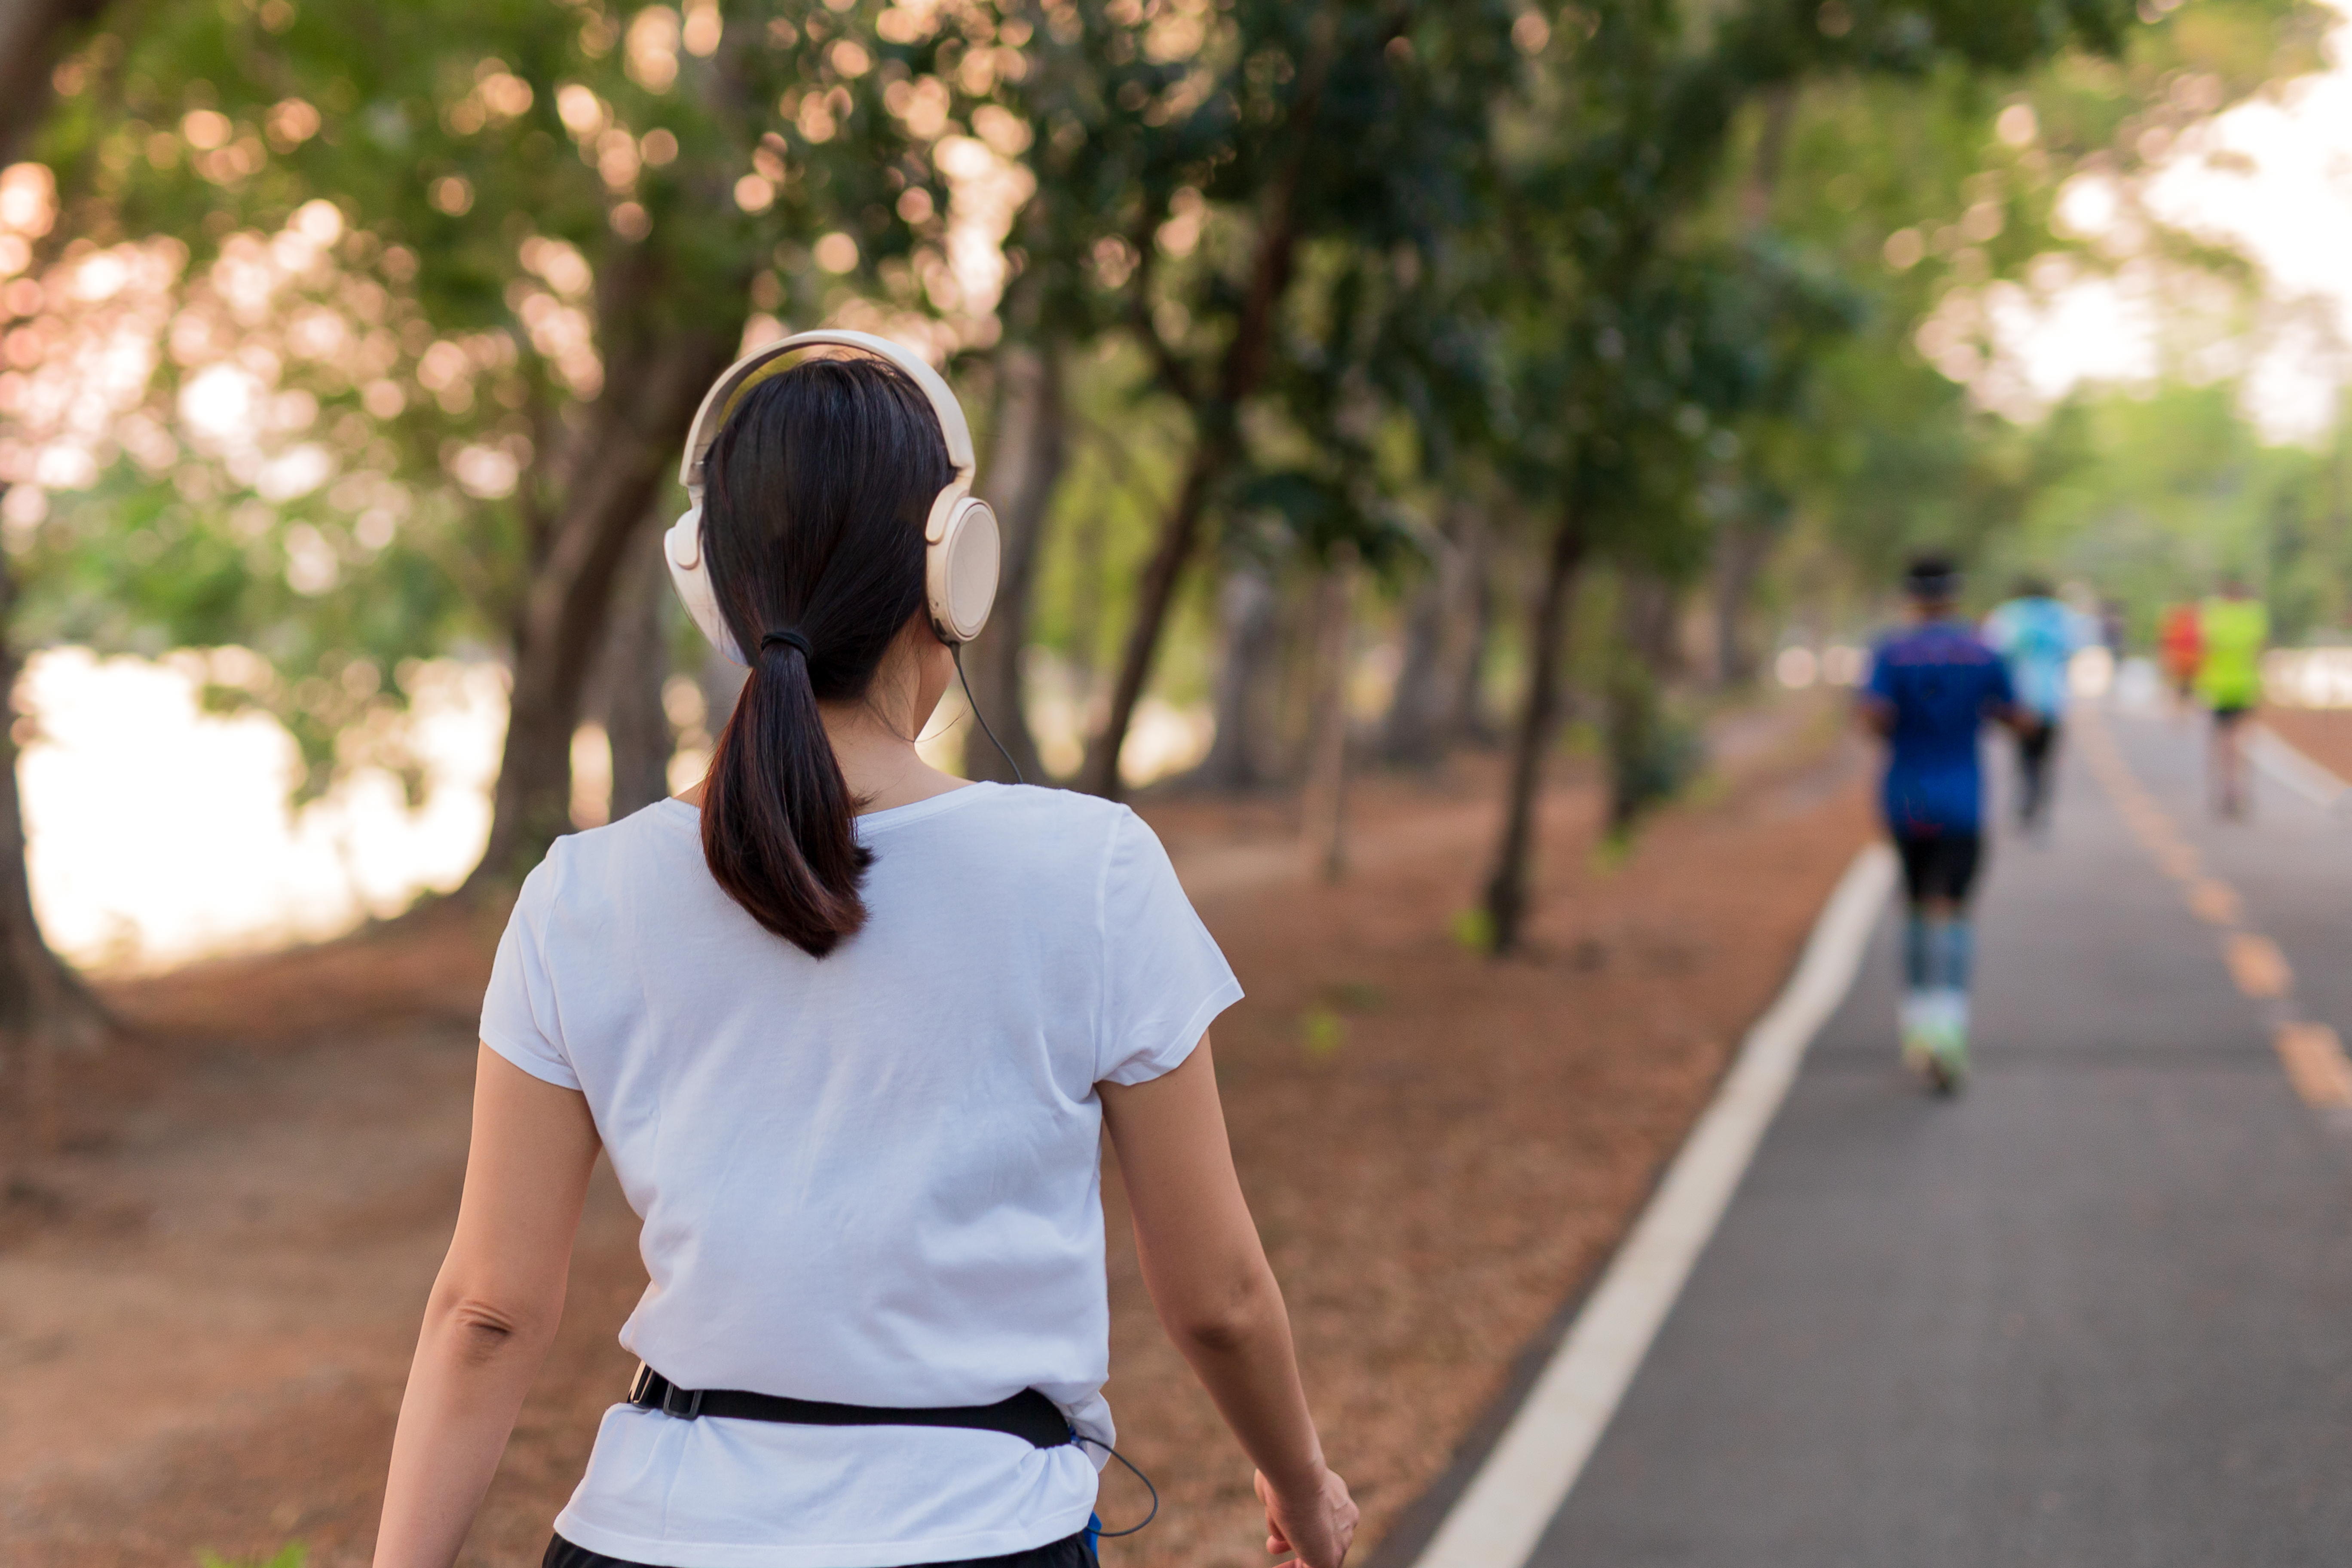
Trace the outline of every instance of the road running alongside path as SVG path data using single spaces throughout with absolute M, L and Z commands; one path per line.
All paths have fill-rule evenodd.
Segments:
M 1975 1080 L 1957 1103 L 1929 1100 L 1895 1059 L 1895 911 L 1881 919 L 1857 984 L 1819 1036 L 1754 1163 L 1580 1478 L 1528 1559 L 1540 1568 L 1837 1568 L 2340 1563 L 2352 1546 L 2352 1134 L 2325 1092 L 2352 1027 L 2352 966 L 2342 962 L 2352 900 L 2352 825 L 2273 781 L 2258 783 L 2252 821 L 2216 824 L 2203 814 L 2201 723 L 2116 713 L 2084 717 L 2064 765 L 2048 841 L 1998 836 L 1979 903 Z

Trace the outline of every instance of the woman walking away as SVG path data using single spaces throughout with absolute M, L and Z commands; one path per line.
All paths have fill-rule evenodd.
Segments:
M 569 1257 L 593 1162 L 602 1150 L 637 1215 L 649 1285 L 620 1335 L 642 1368 L 601 1424 L 592 1457 L 544 1554 L 550 1568 L 877 1568 L 984 1562 L 1005 1568 L 1092 1568 L 1097 1474 L 1111 1444 L 1099 1150 L 1107 1130 L 1129 1194 L 1143 1277 L 1163 1322 L 1256 1467 L 1271 1549 L 1313 1568 L 1341 1568 L 1358 1516 L 1344 1483 L 1327 1468 L 1297 1371 L 1286 1311 L 1233 1173 L 1205 1028 L 1241 992 L 1150 829 L 1125 808 L 1072 793 L 964 782 L 926 766 L 914 744 L 986 616 L 997 575 L 995 522 L 970 491 L 974 459 L 961 412 L 930 367 L 891 342 L 851 333 L 808 333 L 755 354 L 722 376 L 697 417 L 684 470 L 694 508 L 665 541 L 677 590 L 711 641 L 751 671 L 701 786 L 611 826 L 562 839 L 525 882 L 500 947 L 484 1011 L 471 1151 L 456 1236 L 429 1301 L 392 1454 L 376 1568 L 448 1568 L 458 1552 L 561 1313 Z M 820 344 L 860 352 L 776 371 L 784 353 Z

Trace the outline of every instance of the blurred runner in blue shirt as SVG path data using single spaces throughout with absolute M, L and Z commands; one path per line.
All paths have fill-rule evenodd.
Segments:
M 2019 821 L 2031 830 L 2043 822 L 2057 742 L 2068 700 L 2070 666 L 2074 654 L 2090 642 L 2091 631 L 2087 619 L 2054 597 L 2047 584 L 2031 578 L 2020 582 L 2016 596 L 1996 607 L 1985 622 L 1985 637 L 2006 661 L 2018 705 L 2033 722 L 2020 731 L 2017 742 L 2020 766 Z
M 1905 1058 L 1942 1093 L 1957 1089 L 1967 1069 L 1967 1000 L 1972 945 L 1967 905 L 1982 854 L 1979 730 L 1989 721 L 2021 722 L 2009 671 L 2000 658 L 1954 611 L 1960 580 L 1954 563 L 1938 556 L 1915 560 L 1905 578 L 1913 624 L 1881 639 L 1874 649 L 1871 674 L 1858 702 L 1867 723 L 1890 742 L 1882 807 L 1903 865 L 1907 900 L 1902 1038 Z

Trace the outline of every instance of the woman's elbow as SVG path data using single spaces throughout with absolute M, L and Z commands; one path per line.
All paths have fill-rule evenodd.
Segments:
M 1242 1351 L 1280 1327 L 1285 1310 L 1279 1291 L 1270 1271 L 1260 1268 L 1236 1278 L 1224 1289 L 1172 1304 L 1164 1323 L 1172 1340 L 1208 1354 L 1227 1355 Z
M 426 1333 L 440 1344 L 453 1363 L 460 1367 L 485 1369 L 506 1363 L 517 1355 L 537 1355 L 551 1337 L 562 1305 L 530 1301 L 503 1291 L 460 1289 L 437 1289 L 427 1310 Z

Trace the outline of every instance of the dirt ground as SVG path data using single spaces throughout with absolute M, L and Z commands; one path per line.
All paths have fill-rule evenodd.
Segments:
M 2305 710 L 2265 707 L 2261 715 L 2263 723 L 2304 753 L 2344 779 L 2352 780 L 2352 710 Z
M 1327 883 L 1297 849 L 1291 805 L 1173 800 L 1145 806 L 1250 994 L 1214 1030 L 1237 1160 L 1296 1321 L 1307 1380 L 1332 1457 L 1365 1507 L 1365 1549 L 1442 1470 L 1524 1350 L 1606 1254 L 1705 1099 L 1740 1033 L 1780 984 L 1819 905 L 1869 828 L 1863 752 L 1824 703 L 1792 700 L 1716 725 L 1716 772 L 1618 857 L 1596 854 L 1597 790 L 1572 766 L 1544 803 L 1540 895 L 1527 954 L 1500 963 L 1466 951 L 1454 932 L 1474 900 L 1496 826 L 1496 767 L 1474 758 L 1434 778 L 1366 780 L 1352 794 L 1348 874 Z M 204 966 L 111 990 L 139 1037 L 71 1070 L 65 1149 L 0 1208 L 0 1559 L 16 1568 L 188 1568 L 203 1548 L 246 1559 L 303 1541 L 315 1568 L 365 1563 L 405 1363 L 461 1184 L 476 1012 L 499 922 L 449 909 L 329 947 Z M 1264 1562 L 1245 1463 L 1154 1323 L 1112 1183 L 1113 1398 L 1128 1453 L 1160 1483 L 1165 1506 L 1150 1531 L 1104 1547 L 1111 1568 L 1236 1568 Z M 634 1217 L 601 1174 L 579 1240 L 565 1323 L 462 1562 L 509 1568 L 532 1563 L 630 1365 L 613 1336 L 642 1286 Z M 1141 1502 L 1115 1480 L 1103 1510 L 1116 1525 Z

